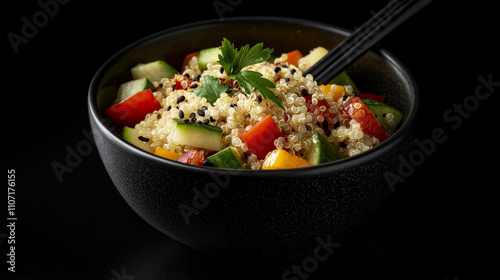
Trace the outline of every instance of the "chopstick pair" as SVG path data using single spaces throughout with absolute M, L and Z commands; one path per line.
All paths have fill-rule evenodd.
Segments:
M 325 84 L 347 68 L 390 32 L 422 8 L 433 0 L 391 0 L 385 7 L 375 14 L 367 21 L 353 32 L 315 64 L 302 74 L 305 76 L 310 73 L 318 84 Z

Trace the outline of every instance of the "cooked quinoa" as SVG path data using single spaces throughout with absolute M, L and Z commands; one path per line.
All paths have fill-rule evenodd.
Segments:
M 357 122 L 340 113 L 340 109 L 345 101 L 354 94 L 350 85 L 345 86 L 341 98 L 334 100 L 333 95 L 336 86 L 332 85 L 331 92 L 324 93 L 310 75 L 303 77 L 302 72 L 297 66 L 286 64 L 286 54 L 283 54 L 272 63 L 266 61 L 246 67 L 244 70 L 258 71 L 267 79 L 275 83 L 276 87 L 271 89 L 284 105 L 285 111 L 272 101 L 263 97 L 258 91 L 246 92 L 239 88 L 231 94 L 223 93 L 212 106 L 204 97 L 198 97 L 193 91 L 204 83 L 206 74 L 223 79 L 227 77 L 226 71 L 218 64 L 208 64 L 205 71 L 199 71 L 197 56 L 193 56 L 181 74 L 177 74 L 171 79 L 164 78 L 160 81 L 152 81 L 157 90 L 153 93 L 163 108 L 147 115 L 145 119 L 135 126 L 141 136 L 149 139 L 152 149 L 159 147 L 180 154 L 195 148 L 194 147 L 182 145 L 172 140 L 173 118 L 183 119 L 187 122 L 196 122 L 221 127 L 223 148 L 234 146 L 242 156 L 245 168 L 256 170 L 262 168 L 263 160 L 251 153 L 241 137 L 249 126 L 258 122 L 270 114 L 283 136 L 274 141 L 275 149 L 284 149 L 291 154 L 302 157 L 311 144 L 311 138 L 315 132 L 325 136 L 345 157 L 354 156 L 379 144 L 379 140 L 364 133 Z M 312 112 L 308 111 L 305 96 L 312 95 L 311 103 L 316 106 L 320 100 L 326 100 L 329 107 L 319 106 Z M 182 89 L 175 89 L 176 80 L 181 83 Z M 194 82 L 189 85 L 185 77 L 191 78 Z M 205 150 L 206 155 L 214 152 Z M 390 121 L 391 115 L 385 117 Z

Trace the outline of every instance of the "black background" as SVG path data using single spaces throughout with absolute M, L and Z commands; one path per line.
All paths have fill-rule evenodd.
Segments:
M 2 173 L 15 168 L 16 273 L 8 272 L 7 179 L 5 175 L 2 193 L 2 225 L 0 229 L 2 273 L 10 279 L 280 279 L 292 263 L 268 267 L 232 265 L 204 257 L 156 231 L 133 212 L 119 195 L 106 172 L 94 145 L 87 145 L 90 128 L 87 111 L 87 90 L 94 73 L 113 54 L 130 43 L 155 32 L 190 22 L 220 18 L 212 0 L 200 4 L 178 1 L 143 1 L 114 3 L 74 1 L 59 6 L 59 10 L 15 53 L 7 35 L 10 31 L 20 36 L 24 17 L 32 21 L 34 14 L 42 10 L 35 0 L 2 5 L 3 30 L 2 35 L 3 65 L 3 133 Z M 344 239 L 341 245 L 327 261 L 319 263 L 317 271 L 306 275 L 311 279 L 499 279 L 500 261 L 499 199 L 500 147 L 498 135 L 500 86 L 494 86 L 490 96 L 468 112 L 456 129 L 442 117 L 444 113 L 467 100 L 471 101 L 480 82 L 478 76 L 500 82 L 500 32 L 498 26 L 498 7 L 478 1 L 435 1 L 388 36 L 381 44 L 403 62 L 416 78 L 421 94 L 418 140 L 429 138 L 433 129 L 444 129 L 447 139 L 401 184 L 391 198 L 367 223 Z M 218 1 L 236 5 L 223 13 L 223 18 L 262 15 L 310 19 L 350 29 L 354 29 L 384 5 L 385 1 L 276 2 L 243 0 L 237 1 Z M 68 150 L 91 146 L 77 165 L 59 181 L 52 167 L 53 162 L 65 164 Z M 293 263 L 301 266 L 301 259 Z

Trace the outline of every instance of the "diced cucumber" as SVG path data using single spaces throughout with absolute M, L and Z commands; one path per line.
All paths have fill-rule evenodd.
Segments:
M 133 128 L 125 126 L 123 129 L 121 134 L 122 138 L 135 146 L 141 149 L 151 153 L 153 152 L 153 149 L 150 144 L 150 140 L 148 138 L 140 137 L 139 132 L 139 131 Z M 146 140 L 148 141 L 143 141 Z
M 305 71 L 315 64 L 317 62 L 328 53 L 328 50 L 320 46 L 319 46 L 310 51 L 307 55 L 301 58 L 300 58 L 298 62 L 299 66 L 303 65 L 303 69 L 301 66 L 302 71 Z
M 239 169 L 244 169 L 243 163 L 242 162 L 241 157 L 236 149 L 236 148 L 230 146 L 205 159 L 207 160 L 206 161 L 211 163 L 216 167 L 220 168 Z
M 173 78 L 178 71 L 173 67 L 161 59 L 156 61 L 145 64 L 140 64 L 130 69 L 133 79 L 137 79 L 146 77 L 151 81 L 155 81 L 160 82 L 164 78 L 169 78 L 169 79 Z
M 347 85 L 351 85 L 353 89 L 353 93 L 360 93 L 360 91 L 359 89 L 351 78 L 347 73 L 346 71 L 343 71 L 332 80 L 328 83 L 331 84 L 341 85 L 343 86 Z
M 207 67 L 208 63 L 214 64 L 219 60 L 218 55 L 222 53 L 221 52 L 219 47 L 213 47 L 215 48 L 210 48 L 201 50 L 199 54 L 198 61 L 198 65 L 201 71 L 207 70 Z
M 329 162 L 337 160 L 344 158 L 343 154 L 334 146 L 322 135 L 316 132 L 312 137 L 312 144 L 307 151 L 304 156 L 306 160 L 315 165 Z
M 173 118 L 175 119 L 172 119 L 174 126 L 172 133 L 172 140 L 177 143 L 183 145 L 187 145 L 214 151 L 220 151 L 222 147 L 222 129 L 216 126 L 207 125 L 203 124 L 199 124 L 195 122 L 186 122 L 182 119 Z
M 127 82 L 120 85 L 115 101 L 115 104 L 119 103 L 139 92 L 148 89 L 156 90 L 153 84 L 146 78 L 140 78 L 142 79 L 138 79 Z
M 401 121 L 404 115 L 401 111 L 391 106 L 374 100 L 368 99 L 362 99 L 362 100 L 371 112 L 375 114 L 379 123 L 386 131 L 386 133 L 389 131 L 394 131 Z M 390 115 L 388 118 L 388 114 L 392 114 L 392 118 Z

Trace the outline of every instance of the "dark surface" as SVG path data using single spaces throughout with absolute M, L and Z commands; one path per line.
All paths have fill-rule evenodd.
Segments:
M 482 84 L 478 77 L 500 82 L 500 38 L 495 7 L 478 1 L 453 6 L 443 1 L 432 3 L 380 43 L 408 67 L 417 81 L 421 94 L 421 126 L 418 138 L 422 141 L 431 137 L 434 130 L 444 131 L 448 139 L 436 147 L 397 188 L 392 197 L 368 223 L 342 241 L 340 246 L 314 269 L 295 273 L 291 263 L 273 267 L 235 266 L 201 256 L 158 232 L 137 216 L 119 195 L 105 171 L 96 149 L 87 136 L 90 131 L 86 102 L 88 85 L 96 70 L 114 53 L 131 42 L 163 29 L 189 22 L 219 17 L 211 1 L 195 6 L 185 4 L 141 2 L 131 5 L 107 6 L 81 1 L 59 5 L 59 9 L 15 54 L 6 34 L 10 32 L 21 34 L 23 16 L 29 19 L 42 8 L 34 1 L 9 5 L 4 10 L 4 53 L 7 60 L 4 96 L 4 136 L 10 145 L 4 145 L 2 170 L 16 169 L 16 273 L 7 272 L 8 249 L 7 211 L 2 209 L 5 225 L 1 231 L 1 251 L 4 261 L 3 273 L 10 279 L 111 279 L 185 279 L 280 279 L 290 269 L 289 279 L 498 279 L 500 243 L 499 218 L 500 150 L 496 136 L 499 85 L 490 86 L 490 96 L 474 104 L 476 88 Z M 252 1 L 219 1 L 239 4 L 224 13 L 225 17 L 264 15 L 276 15 L 317 20 L 352 29 L 370 16 L 370 12 L 383 6 L 385 1 L 375 1 L 365 4 L 355 1 L 336 3 L 330 10 L 317 3 L 317 9 L 290 4 L 284 7 Z M 60 182 L 51 166 L 55 162 L 65 164 L 69 151 L 78 149 L 84 154 L 80 161 L 74 160 L 71 173 L 65 173 Z M 3 206 L 7 209 L 7 185 L 4 184 Z M 452 109 L 451 120 L 442 116 Z M 486 94 L 488 88 L 484 87 L 478 92 Z M 293 264 L 302 266 L 303 259 Z

